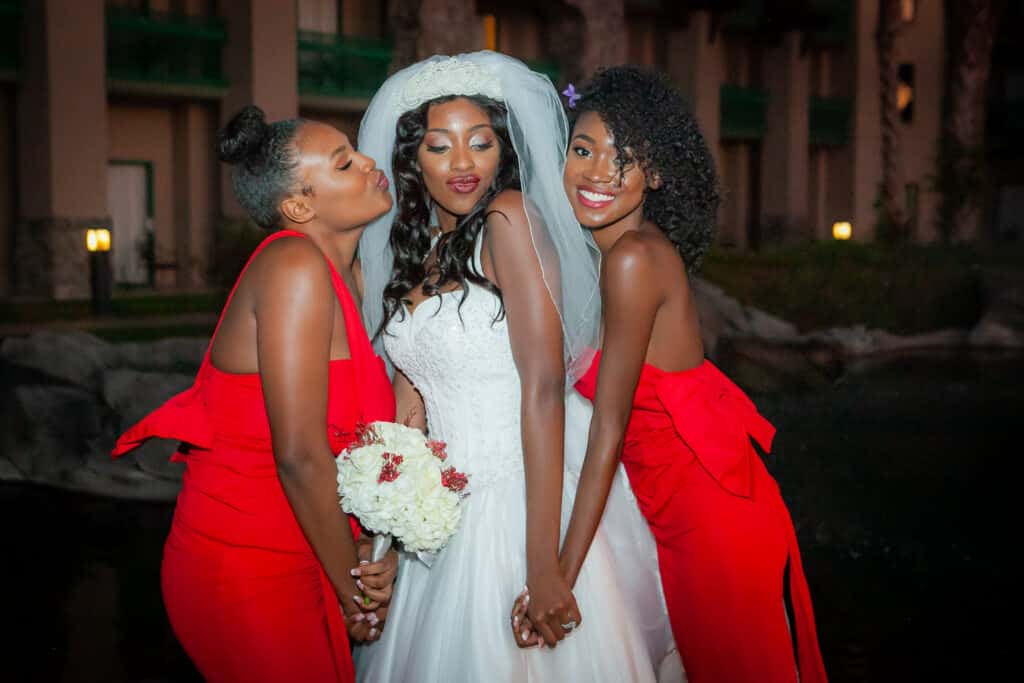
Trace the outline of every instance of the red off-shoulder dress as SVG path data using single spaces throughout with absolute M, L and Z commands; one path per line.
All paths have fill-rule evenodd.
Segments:
M 818 683 L 827 679 L 818 644 L 813 611 L 792 522 L 777 485 L 753 447 L 751 438 L 768 451 L 776 429 L 758 413 L 750 399 L 708 360 L 692 370 L 669 373 L 646 363 L 639 379 L 621 457 L 639 505 L 656 539 L 662 581 L 673 631 L 690 683 L 796 683 Z M 600 355 L 577 385 L 582 395 L 594 400 Z M 784 607 L 784 590 L 788 587 L 795 622 L 791 632 Z
M 173 460 L 187 463 L 170 533 L 165 544 L 161 575 L 164 602 L 174 632 L 203 676 L 211 682 L 282 683 L 298 681 L 354 681 L 354 673 L 343 616 L 334 590 L 298 524 L 278 479 L 259 374 L 224 373 L 211 365 L 209 348 L 191 388 L 167 401 L 122 435 L 112 453 L 117 458 L 152 438 L 167 438 L 183 442 Z M 374 354 L 355 304 L 341 277 L 331 264 L 332 283 L 344 316 L 351 358 L 329 362 L 328 422 L 325 426 L 332 451 L 339 452 L 352 441 L 357 423 L 394 419 L 395 406 L 392 390 L 382 360 Z M 281 231 L 268 236 L 254 252 L 248 263 L 272 241 L 288 237 L 307 238 L 299 232 Z

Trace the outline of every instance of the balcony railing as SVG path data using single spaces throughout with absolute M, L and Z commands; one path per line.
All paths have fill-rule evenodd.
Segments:
M 821 18 L 822 26 L 809 32 L 809 39 L 819 46 L 834 47 L 844 45 L 848 43 L 852 35 L 854 4 L 853 0 L 812 0 L 811 6 Z
M 724 6 L 718 10 L 723 11 L 721 27 L 728 32 L 778 35 L 791 30 L 803 31 L 815 44 L 823 46 L 838 46 L 846 43 L 850 39 L 853 14 L 853 0 L 807 0 L 797 3 L 784 3 L 776 7 L 765 0 L 733 0 L 730 7 Z
M 726 140 L 750 142 L 759 140 L 765 135 L 766 115 L 769 95 L 767 91 L 761 89 L 744 87 L 724 83 L 720 90 L 720 137 Z
M 363 98 L 371 97 L 387 77 L 387 72 L 392 52 L 391 45 L 386 41 L 307 31 L 300 31 L 298 35 L 298 82 L 300 94 L 332 97 Z
M 20 0 L 0 0 L 0 70 L 17 70 L 20 65 L 20 34 L 22 9 Z
M 184 85 L 223 88 L 228 84 L 223 71 L 222 52 L 227 36 L 223 20 L 216 17 L 203 17 L 118 6 L 108 6 L 106 12 L 107 34 L 107 71 L 109 79 L 171 85 Z
M 850 138 L 850 126 L 852 110 L 852 100 L 844 97 L 811 97 L 809 104 L 809 141 L 812 146 L 825 147 L 833 147 L 846 145 Z

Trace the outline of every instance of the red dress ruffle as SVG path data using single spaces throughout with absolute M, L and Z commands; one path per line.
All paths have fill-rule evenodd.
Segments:
M 646 363 L 640 376 L 621 457 L 638 502 L 657 543 L 662 582 L 674 634 L 690 683 L 795 683 L 814 683 L 827 681 L 818 645 L 813 609 L 790 516 L 776 484 L 752 445 L 752 439 L 768 452 L 776 429 L 758 413 L 750 399 L 708 360 L 692 370 L 668 373 Z M 596 392 L 600 354 L 576 387 L 592 401 Z M 795 624 L 791 635 L 784 608 L 786 575 Z

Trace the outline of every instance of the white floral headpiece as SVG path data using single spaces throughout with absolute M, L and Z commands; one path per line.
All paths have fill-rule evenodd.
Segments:
M 413 76 L 409 80 L 398 95 L 397 107 L 399 112 L 410 111 L 429 101 L 440 97 L 454 95 L 481 95 L 497 100 L 504 100 L 499 78 L 485 66 L 455 57 L 450 57 L 445 59 L 429 62 Z

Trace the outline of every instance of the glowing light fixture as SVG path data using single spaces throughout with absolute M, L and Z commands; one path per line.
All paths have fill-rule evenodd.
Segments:
M 110 250 L 111 246 L 111 239 L 110 230 L 99 228 L 97 229 L 88 229 L 86 232 L 86 247 L 89 252 L 106 252 Z
M 852 235 L 852 225 L 849 221 L 833 222 L 832 233 L 835 240 L 849 240 Z

